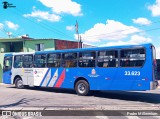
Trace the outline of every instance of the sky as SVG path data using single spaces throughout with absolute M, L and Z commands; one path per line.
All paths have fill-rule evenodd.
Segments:
M 1 4 L 0 11 L 0 38 L 9 38 L 8 33 L 13 38 L 21 36 L 27 34 L 32 38 L 52 38 L 68 40 L 73 40 L 77 41 L 78 38 L 75 26 L 77 20 L 78 26 L 78 32 L 81 37 L 83 43 L 85 43 L 99 47 L 104 46 L 122 45 L 135 44 L 152 43 L 156 48 L 157 54 L 157 58 L 160 58 L 160 0 L 5 0 L 10 3 L 16 6 L 15 8 L 11 8 L 3 9 L 3 4 Z M 0 1 L 4 3 L 4 0 Z

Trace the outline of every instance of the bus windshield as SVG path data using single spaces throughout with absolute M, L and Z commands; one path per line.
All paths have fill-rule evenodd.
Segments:
M 3 71 L 6 71 L 11 70 L 12 66 L 12 57 L 6 57 L 5 56 L 4 61 Z

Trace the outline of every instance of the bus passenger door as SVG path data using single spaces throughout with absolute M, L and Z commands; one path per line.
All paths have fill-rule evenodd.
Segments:
M 8 84 L 14 83 L 11 81 L 12 71 L 11 73 L 12 67 L 12 56 L 6 56 L 5 58 L 4 56 L 3 70 L 3 83 Z
M 24 84 L 26 85 L 33 86 L 34 85 L 33 70 L 33 55 L 31 54 L 26 54 L 28 55 L 24 55 L 23 58 L 23 65 L 22 72 L 24 79 Z
M 22 73 L 21 73 L 23 77 L 23 84 L 26 85 L 33 86 L 34 84 L 33 73 L 33 69 L 31 68 L 24 68 L 24 66 L 22 69 Z

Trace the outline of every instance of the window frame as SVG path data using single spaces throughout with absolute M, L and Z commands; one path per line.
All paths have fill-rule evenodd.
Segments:
M 45 47 L 44 49 L 44 43 L 38 43 L 40 44 L 35 44 L 35 51 L 44 51 Z

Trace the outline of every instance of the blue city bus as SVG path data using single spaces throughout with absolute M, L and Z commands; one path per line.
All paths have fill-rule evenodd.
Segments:
M 87 48 L 77 49 L 61 50 L 41 51 L 29 53 L 22 52 L 20 53 L 11 53 L 4 56 L 3 78 L 3 82 L 9 84 L 14 84 L 18 88 L 24 88 L 24 86 L 29 86 L 48 87 L 70 89 L 74 89 L 78 95 L 86 95 L 92 90 L 99 90 L 103 91 L 110 90 L 136 91 L 152 90 L 155 89 L 158 85 L 156 78 L 156 54 L 155 47 L 151 44 L 143 44 L 139 45 L 135 45 L 115 46 L 105 47 Z

